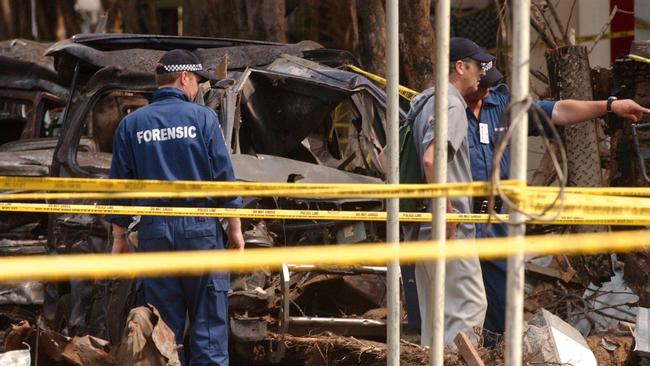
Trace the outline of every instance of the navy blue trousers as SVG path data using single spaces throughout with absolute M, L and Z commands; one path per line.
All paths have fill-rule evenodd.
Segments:
M 488 305 L 486 316 L 484 323 L 484 330 L 488 331 L 484 333 L 484 346 L 491 347 L 495 347 L 498 340 L 495 333 L 500 335 L 504 334 L 505 329 L 507 274 L 507 260 L 480 261 Z
M 225 366 L 229 364 L 228 349 L 228 302 L 227 293 L 229 286 L 228 274 L 207 274 L 199 276 L 145 278 L 140 281 L 143 300 L 157 308 L 165 322 L 175 334 L 177 344 L 183 344 L 186 321 L 189 314 L 189 365 L 218 365 Z M 215 218 L 187 217 L 162 217 L 142 216 L 139 232 L 139 252 L 223 249 L 225 240 L 222 228 Z M 182 364 L 186 365 L 186 350 L 179 348 L 179 357 Z

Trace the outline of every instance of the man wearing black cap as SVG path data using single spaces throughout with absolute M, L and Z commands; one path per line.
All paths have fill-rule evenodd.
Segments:
M 472 176 L 473 181 L 487 181 L 491 172 L 493 152 L 498 141 L 501 119 L 509 100 L 509 94 L 506 85 L 498 85 L 503 76 L 494 66 L 482 77 L 477 91 L 466 96 L 468 125 L 468 136 Z M 619 100 L 611 99 L 607 101 L 589 101 L 567 100 L 554 101 L 540 100 L 535 102 L 552 122 L 559 126 L 575 124 L 594 119 L 611 112 L 625 119 L 635 122 L 639 121 L 645 113 L 650 113 L 648 109 L 642 107 L 632 100 Z M 481 263 L 488 303 L 488 308 L 484 328 L 493 333 L 503 334 L 505 329 L 506 283 L 507 260 L 486 260 Z M 503 224 L 493 224 L 489 226 L 482 224 L 476 224 L 476 238 L 507 236 L 507 226 Z M 500 179 L 509 179 L 509 149 L 506 149 L 500 163 Z M 486 213 L 488 209 L 488 198 L 474 197 L 473 213 Z M 529 135 L 533 136 L 541 134 L 534 123 L 529 123 Z M 486 333 L 484 339 L 488 345 L 494 345 L 495 338 Z M 497 198 L 495 210 L 502 211 L 501 202 Z
M 234 181 L 235 177 L 216 113 L 211 109 L 192 103 L 198 92 L 199 79 L 209 78 L 198 58 L 190 51 L 177 49 L 164 53 L 156 68 L 156 82 L 159 88 L 154 92 L 149 105 L 127 115 L 120 123 L 115 133 L 110 178 L 200 181 Z M 138 286 L 145 302 L 154 305 L 175 334 L 177 344 L 183 345 L 186 318 L 189 314 L 189 364 L 194 365 L 228 365 L 227 296 L 229 278 L 227 274 L 207 274 L 200 276 L 146 278 L 138 280 Z M 138 235 L 138 252 L 224 249 L 227 234 L 228 247 L 243 250 L 244 242 L 239 218 L 229 218 L 226 234 L 217 218 L 142 216 Z M 139 199 L 133 204 L 143 206 L 241 207 L 241 198 L 234 197 L 222 199 Z M 114 239 L 112 253 L 128 252 L 125 231 L 131 220 L 129 216 L 109 215 L 106 220 L 112 222 Z M 186 364 L 186 354 L 181 346 L 178 352 L 181 363 Z
M 467 124 L 466 105 L 464 97 L 476 91 L 481 77 L 490 66 L 494 58 L 473 42 L 464 38 L 450 38 L 450 68 L 448 92 L 448 150 L 447 181 L 451 183 L 458 182 L 471 182 L 471 175 L 467 134 Z M 453 339 L 461 330 L 477 344 L 473 327 L 482 327 L 487 306 L 478 257 L 465 259 L 448 261 L 445 285 L 445 330 L 444 341 L 447 346 L 455 347 Z M 433 88 L 426 90 L 411 102 L 411 108 L 407 116 L 407 123 L 412 123 L 413 138 L 420 161 L 423 175 L 427 182 L 432 182 L 433 162 L 433 135 L 432 118 L 435 94 Z M 433 274 L 425 263 L 418 263 L 414 266 L 421 319 L 421 344 L 430 345 L 432 314 L 432 304 L 428 303 Z M 447 224 L 447 238 L 473 238 L 475 234 L 474 224 Z M 409 239 L 427 240 L 431 238 L 431 224 L 416 224 L 406 228 L 405 237 Z M 471 197 L 448 199 L 447 212 L 471 213 Z

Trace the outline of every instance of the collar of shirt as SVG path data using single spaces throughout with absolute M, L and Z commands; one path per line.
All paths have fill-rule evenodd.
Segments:
M 165 88 L 160 88 L 156 90 L 153 94 L 151 99 L 151 103 L 167 99 L 171 99 L 174 98 L 179 99 L 183 101 L 189 101 L 185 93 L 179 89 L 174 87 L 163 87 Z

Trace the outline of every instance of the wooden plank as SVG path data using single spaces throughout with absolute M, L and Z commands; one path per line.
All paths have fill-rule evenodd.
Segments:
M 575 274 L 575 270 L 571 268 L 568 272 L 563 272 L 557 269 L 543 266 L 531 263 L 527 263 L 525 267 L 526 272 L 533 274 L 540 275 L 556 279 L 561 280 L 566 283 L 570 282 Z
M 483 362 L 478 353 L 466 335 L 461 331 L 460 331 L 455 338 L 454 341 L 458 349 L 459 353 L 468 366 L 485 366 L 484 362 Z

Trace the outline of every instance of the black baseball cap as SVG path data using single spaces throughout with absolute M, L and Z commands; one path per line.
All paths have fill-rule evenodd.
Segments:
M 479 85 L 480 88 L 489 88 L 496 85 L 500 81 L 503 79 L 503 75 L 497 68 L 493 66 L 486 73 L 480 80 Z
M 157 65 L 155 70 L 156 74 L 160 74 L 185 71 L 192 72 L 196 74 L 205 81 L 206 80 L 213 80 L 216 78 L 204 69 L 198 57 L 191 51 L 183 49 L 175 49 L 167 52 L 162 56 Z
M 480 62 L 485 63 L 492 61 L 495 58 L 474 42 L 466 38 L 458 37 L 452 37 L 450 40 L 450 62 L 470 58 Z

